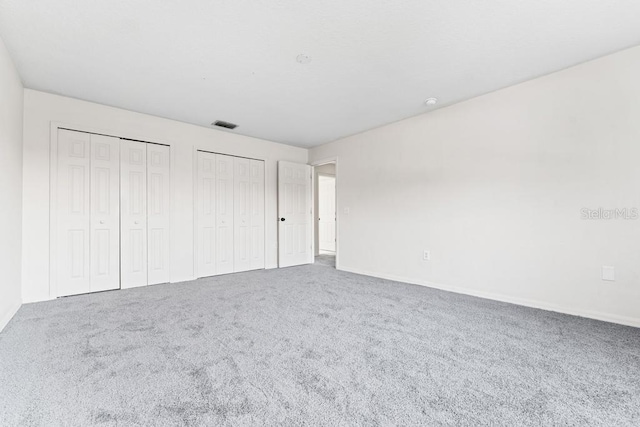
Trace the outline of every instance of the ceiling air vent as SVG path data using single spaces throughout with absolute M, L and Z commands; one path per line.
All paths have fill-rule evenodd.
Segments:
M 211 123 L 215 126 L 221 127 L 229 129 L 234 129 L 238 126 L 237 125 L 232 123 L 218 120 L 213 123 Z

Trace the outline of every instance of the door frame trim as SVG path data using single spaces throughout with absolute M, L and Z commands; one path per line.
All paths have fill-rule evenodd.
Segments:
M 325 158 L 308 163 L 313 168 L 314 172 L 312 175 L 312 202 L 315 201 L 315 185 L 316 187 L 315 178 L 316 175 L 315 170 L 315 166 L 321 166 L 325 164 L 334 163 L 335 165 L 335 195 L 336 199 L 335 203 L 336 217 L 336 227 L 335 231 L 336 247 L 336 270 L 340 270 L 340 248 L 339 250 L 340 243 L 339 232 L 340 228 L 339 183 L 339 156 L 334 156 Z M 314 251 L 314 262 L 315 260 L 315 231 L 312 235 Z M 312 203 L 313 214 L 313 218 L 316 218 L 315 203 Z

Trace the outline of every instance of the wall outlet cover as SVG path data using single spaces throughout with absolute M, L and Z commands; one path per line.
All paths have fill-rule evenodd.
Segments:
M 615 281 L 615 267 L 611 266 L 602 266 L 602 280 L 607 281 Z

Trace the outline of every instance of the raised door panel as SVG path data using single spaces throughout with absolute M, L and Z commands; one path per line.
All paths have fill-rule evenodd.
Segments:
M 119 252 L 120 246 L 119 234 L 120 230 L 119 220 L 120 216 L 119 201 L 120 197 L 119 174 L 120 164 L 119 145 L 120 141 L 118 138 L 99 135 L 91 135 L 91 189 L 90 193 L 91 207 L 91 236 L 90 240 L 91 276 L 91 283 L 90 290 L 94 292 L 120 288 Z
M 90 249 L 91 234 L 90 227 L 91 210 L 90 199 L 90 177 L 91 173 L 90 158 L 91 147 L 89 134 L 60 129 L 58 133 L 58 143 L 56 217 L 56 237 L 57 247 L 52 261 L 56 263 L 54 271 L 56 276 L 56 296 L 64 296 L 91 292 Z
M 198 151 L 197 154 L 196 224 L 197 270 L 197 277 L 204 277 L 216 275 L 216 241 L 215 237 L 216 221 L 216 176 L 215 172 L 216 160 L 216 154 Z
M 216 155 L 216 265 L 216 270 L 217 274 L 233 273 L 234 269 L 234 193 L 234 164 L 233 157 L 225 155 Z
M 234 158 L 234 260 L 234 272 L 246 271 L 251 269 L 251 164 L 251 160 L 243 158 Z
M 147 247 L 148 267 L 148 285 L 170 282 L 170 264 L 169 260 L 170 248 L 170 146 L 155 144 L 147 144 L 147 221 L 148 243 Z
M 251 183 L 250 187 L 251 197 L 251 208 L 250 221 L 251 225 L 250 240 L 250 269 L 261 269 L 265 268 L 265 230 L 264 230 L 265 216 L 264 161 L 255 160 L 251 160 Z
M 148 282 L 147 267 L 147 161 L 146 144 L 141 142 L 122 140 L 121 146 L 121 288 L 128 288 L 142 286 L 146 286 Z

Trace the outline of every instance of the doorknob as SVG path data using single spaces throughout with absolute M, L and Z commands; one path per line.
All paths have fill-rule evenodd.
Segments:
M 104 220 L 100 220 L 100 224 L 104 224 Z
M 280 221 L 285 221 L 285 218 L 280 218 Z
M 139 224 L 139 221 L 134 221 L 134 224 L 137 224 L 135 225 Z

